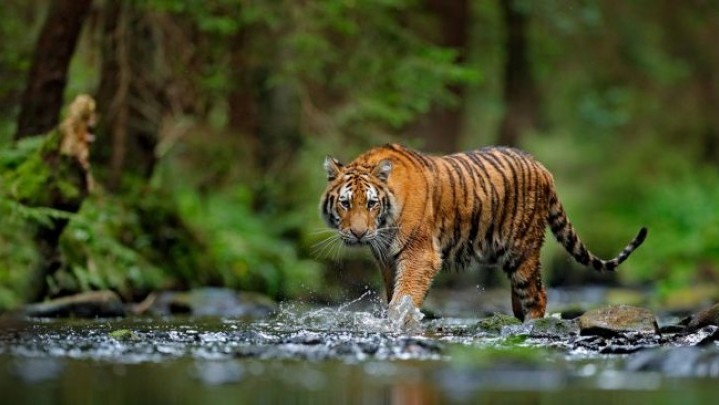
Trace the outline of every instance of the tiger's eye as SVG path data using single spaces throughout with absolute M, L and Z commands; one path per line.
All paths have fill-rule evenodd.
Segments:
M 378 201 L 376 200 L 369 200 L 367 204 L 368 208 L 371 209 L 378 205 Z

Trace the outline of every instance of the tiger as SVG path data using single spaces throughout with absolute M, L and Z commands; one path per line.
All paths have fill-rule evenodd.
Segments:
M 466 268 L 473 264 L 500 267 L 510 280 L 512 312 L 521 321 L 544 317 L 547 301 L 540 271 L 540 252 L 548 225 L 556 239 L 577 262 L 601 272 L 613 271 L 643 243 L 647 235 L 647 228 L 643 226 L 631 242 L 613 259 L 603 260 L 591 253 L 579 238 L 558 198 L 552 174 L 528 153 L 511 147 L 495 146 L 442 156 L 429 155 L 398 144 L 388 144 L 367 150 L 346 166 L 332 156 L 325 156 L 324 166 L 327 176 L 327 185 L 320 199 L 321 217 L 347 246 L 369 246 L 378 265 L 390 310 L 409 297 L 416 308 L 420 308 L 435 276 L 444 268 Z

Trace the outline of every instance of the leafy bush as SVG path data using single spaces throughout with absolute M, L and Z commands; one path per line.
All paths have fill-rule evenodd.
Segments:
M 657 282 L 662 294 L 677 287 L 687 287 L 704 283 L 716 284 L 719 279 L 719 190 L 719 177 L 715 170 L 704 170 L 698 169 L 691 173 L 687 173 L 678 178 L 649 186 L 638 217 L 650 224 L 651 232 L 645 248 L 649 252 L 634 259 L 635 272 L 626 275 L 630 279 Z
M 293 228 L 294 224 L 287 217 L 262 215 L 252 210 L 252 193 L 247 186 L 239 185 L 231 189 L 213 193 L 203 198 L 194 191 L 189 189 L 177 191 L 181 213 L 198 232 L 208 245 L 209 251 L 216 263 L 216 270 L 222 284 L 230 287 L 262 291 L 276 297 L 296 296 L 304 290 L 304 286 L 320 284 L 320 267 L 318 263 L 301 257 L 295 240 L 281 236 Z

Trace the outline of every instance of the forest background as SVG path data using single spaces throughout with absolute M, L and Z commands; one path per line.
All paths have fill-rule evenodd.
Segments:
M 560 196 L 582 239 L 599 256 L 613 257 L 642 225 L 651 230 L 644 246 L 614 275 L 599 275 L 574 264 L 555 242 L 548 243 L 543 258 L 549 285 L 616 283 L 647 287 L 659 303 L 678 291 L 718 293 L 719 257 L 719 2 L 708 0 L 452 0 L 218 0 L 212 1 L 4 0 L 0 6 L 0 176 L 5 179 L 61 119 L 61 108 L 82 92 L 96 97 L 99 119 L 90 158 L 95 185 L 76 214 L 22 202 L 0 182 L 0 311 L 27 302 L 84 290 L 113 289 L 129 302 L 141 299 L 151 291 L 211 285 L 263 292 L 279 299 L 339 300 L 365 288 L 380 289 L 370 255 L 325 246 L 317 205 L 326 180 L 321 164 L 327 153 L 347 162 L 370 146 L 396 141 L 428 152 L 445 153 L 495 144 L 518 146 L 533 154 L 554 173 Z M 39 249 L 37 228 L 58 220 L 65 221 L 52 261 Z M 443 274 L 437 283 L 451 285 L 459 278 L 484 285 L 498 282 L 496 273 Z

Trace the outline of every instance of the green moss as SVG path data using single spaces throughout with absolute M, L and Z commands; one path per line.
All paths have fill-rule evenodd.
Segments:
M 131 330 L 127 329 L 119 329 L 109 333 L 109 336 L 119 341 L 137 341 L 142 339 L 135 333 Z
M 477 332 L 497 333 L 501 332 L 502 328 L 506 326 L 513 325 L 518 325 L 522 322 L 513 316 L 508 315 L 499 313 L 494 313 L 493 315 L 487 318 L 482 319 L 476 323 L 474 327 L 474 331 Z

